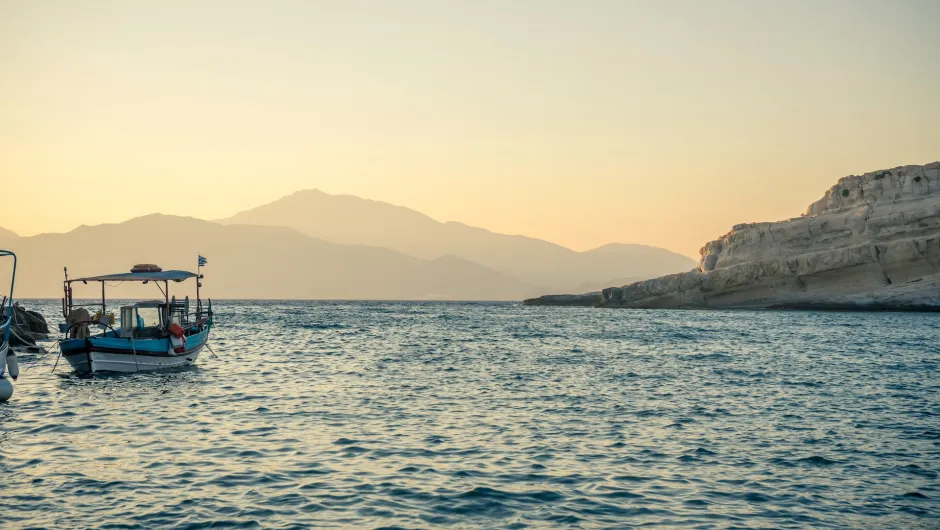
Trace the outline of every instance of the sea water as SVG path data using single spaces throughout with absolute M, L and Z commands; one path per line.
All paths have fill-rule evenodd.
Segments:
M 216 301 L 216 323 L 210 343 L 218 358 L 205 351 L 196 367 L 175 372 L 76 377 L 56 355 L 21 355 L 22 374 L 13 400 L 0 406 L 0 528 L 631 528 L 939 528 L 940 518 L 940 314 L 595 310 L 584 308 L 533 308 L 505 303 L 288 302 Z M 55 323 L 58 301 L 26 301 Z

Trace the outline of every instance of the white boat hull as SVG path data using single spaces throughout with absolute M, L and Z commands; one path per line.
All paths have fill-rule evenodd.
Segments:
M 12 383 L 4 377 L 8 347 L 7 343 L 0 343 L 0 403 L 7 401 L 12 397 L 14 389 Z
M 73 355 L 65 357 L 73 369 L 80 373 L 117 372 L 131 373 L 138 372 L 165 370 L 189 366 L 195 364 L 204 345 L 201 345 L 189 352 L 175 356 L 167 356 L 137 355 L 121 353 L 115 353 L 92 351 L 87 354 Z M 88 360 L 90 355 L 92 369 L 89 371 Z
M 6 368 L 7 357 L 8 351 L 8 342 L 0 342 L 0 376 L 4 375 Z M 0 340 L 2 340 L 2 335 L 0 335 Z

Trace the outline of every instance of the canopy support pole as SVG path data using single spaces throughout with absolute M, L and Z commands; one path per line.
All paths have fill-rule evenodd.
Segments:
M 196 307 L 196 319 L 198 320 L 202 317 L 200 291 L 202 274 L 201 276 L 201 258 L 197 264 L 196 287 L 197 304 Z

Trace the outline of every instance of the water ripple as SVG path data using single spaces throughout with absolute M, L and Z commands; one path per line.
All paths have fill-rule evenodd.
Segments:
M 659 527 L 704 528 L 940 528 L 940 334 L 937 315 L 878 313 L 604 311 L 573 308 L 525 308 L 512 304 L 285 302 L 221 302 L 213 346 L 222 359 L 202 358 L 197 366 L 176 372 L 81 378 L 51 370 L 52 356 L 22 375 L 14 401 L 0 406 L 0 499 L 4 523 L 26 528 L 457 528 L 556 528 Z M 55 318 L 56 302 L 34 301 L 49 317 Z M 26 353 L 20 363 L 26 366 L 38 357 Z

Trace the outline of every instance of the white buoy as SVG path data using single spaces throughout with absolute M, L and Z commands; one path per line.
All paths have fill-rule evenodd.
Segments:
M 0 376 L 0 403 L 4 402 L 8 400 L 12 397 L 14 388 L 12 384 L 6 377 Z

